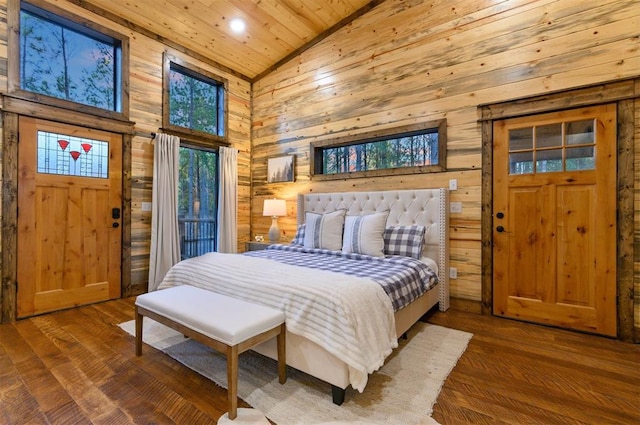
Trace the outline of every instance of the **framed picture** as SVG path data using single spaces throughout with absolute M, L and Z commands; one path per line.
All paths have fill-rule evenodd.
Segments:
M 288 155 L 284 156 L 276 157 L 268 159 L 267 170 L 267 183 L 286 182 L 293 182 L 295 177 L 294 169 L 295 165 L 294 161 L 295 157 L 294 155 Z

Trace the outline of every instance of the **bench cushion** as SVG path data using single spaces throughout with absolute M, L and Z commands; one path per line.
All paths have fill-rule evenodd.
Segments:
M 200 333 L 230 346 L 234 346 L 256 335 L 274 328 L 284 322 L 285 317 L 282 311 L 230 297 L 199 288 L 187 285 L 182 285 L 139 295 L 136 300 L 136 305 L 172 320 Z

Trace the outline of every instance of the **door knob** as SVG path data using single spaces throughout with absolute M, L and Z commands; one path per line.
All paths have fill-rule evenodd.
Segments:
M 112 225 L 113 228 L 115 228 L 119 227 L 119 223 L 117 222 L 113 222 Z
M 505 230 L 503 226 L 497 226 L 496 229 L 497 232 L 501 233 L 505 231 Z
M 502 212 L 498 212 L 496 215 L 496 217 L 500 219 L 504 218 L 504 213 Z

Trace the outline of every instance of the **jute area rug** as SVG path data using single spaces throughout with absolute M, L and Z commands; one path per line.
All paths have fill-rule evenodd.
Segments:
M 407 339 L 401 339 L 399 345 L 380 370 L 371 375 L 363 394 L 348 388 L 345 401 L 341 407 L 332 404 L 330 385 L 292 368 L 288 367 L 288 381 L 283 385 L 278 383 L 276 362 L 251 351 L 240 354 L 238 393 L 241 398 L 279 425 L 346 424 L 350 425 L 379 424 L 438 424 L 430 416 L 444 381 L 465 350 L 473 334 L 419 322 L 409 330 Z M 160 350 L 226 389 L 226 360 L 224 356 L 197 342 L 185 338 L 180 334 L 148 318 L 144 318 L 143 341 Z M 134 321 L 129 321 L 119 325 L 131 335 L 135 334 Z

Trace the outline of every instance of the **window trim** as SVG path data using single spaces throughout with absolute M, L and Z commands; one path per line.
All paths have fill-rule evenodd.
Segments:
M 178 58 L 165 52 L 163 55 L 163 95 L 162 118 L 162 131 L 194 142 L 201 147 L 210 147 L 229 146 L 228 115 L 228 111 L 229 85 L 228 80 L 199 67 Z M 218 114 L 222 113 L 223 136 L 214 135 L 206 132 L 186 128 L 170 124 L 170 84 L 169 77 L 172 64 L 182 72 L 188 74 L 192 74 L 212 80 L 222 85 L 224 93 L 221 111 L 219 109 Z
M 42 0 L 7 0 L 7 16 L 9 28 L 8 35 L 8 50 L 7 81 L 8 93 L 14 97 L 69 110 L 109 118 L 121 120 L 128 120 L 130 107 L 129 94 L 129 38 L 108 28 L 69 12 Z M 42 10 L 50 17 L 58 17 L 70 21 L 75 29 L 86 28 L 92 37 L 96 38 L 96 33 L 101 34 L 103 38 L 108 38 L 120 41 L 120 52 L 121 60 L 120 66 L 116 73 L 116 82 L 120 84 L 118 96 L 119 96 L 120 111 L 112 111 L 100 108 L 21 89 L 20 72 L 20 12 L 22 3 Z
M 311 142 L 310 169 L 310 178 L 317 181 L 386 176 L 431 173 L 446 171 L 447 124 L 445 119 L 431 121 L 369 132 L 324 140 Z M 438 164 L 421 166 L 401 167 L 341 173 L 327 174 L 322 174 L 322 156 L 324 148 L 333 148 L 391 139 L 410 133 L 435 129 L 438 136 Z

